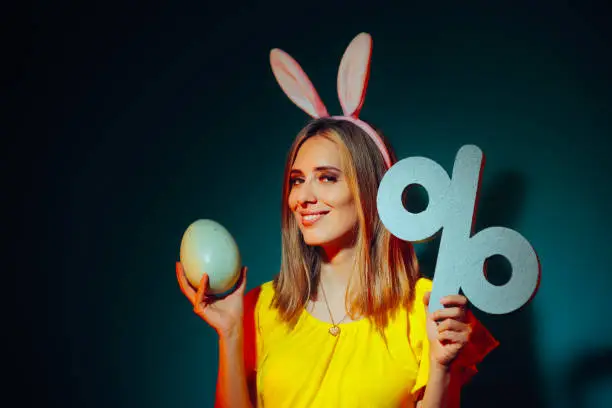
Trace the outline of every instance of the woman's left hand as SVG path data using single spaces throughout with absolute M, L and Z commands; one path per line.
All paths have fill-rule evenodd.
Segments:
M 467 321 L 467 297 L 460 295 L 451 295 L 443 297 L 439 302 L 445 307 L 430 314 L 428 308 L 430 296 L 430 292 L 427 292 L 423 299 L 427 313 L 427 333 L 430 345 L 430 362 L 444 368 L 449 368 L 470 340 L 471 328 Z

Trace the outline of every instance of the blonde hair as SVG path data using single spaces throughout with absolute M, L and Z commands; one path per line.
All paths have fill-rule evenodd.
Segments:
M 356 246 L 356 273 L 349 283 L 347 301 L 347 309 L 353 318 L 359 316 L 369 319 L 383 336 L 390 317 L 401 305 L 408 306 L 412 303 L 415 283 L 419 276 L 418 262 L 412 245 L 397 238 L 388 232 L 379 218 L 376 205 L 376 198 L 379 184 L 387 168 L 380 152 L 368 134 L 349 121 L 326 118 L 311 121 L 297 136 L 291 147 L 286 162 L 281 204 L 282 256 L 280 272 L 273 281 L 275 292 L 272 306 L 278 309 L 281 320 L 293 327 L 310 299 L 314 299 L 319 284 L 321 259 L 317 247 L 307 246 L 287 202 L 291 188 L 289 175 L 298 151 L 304 142 L 314 136 L 322 136 L 330 139 L 340 146 L 342 162 L 350 190 L 354 197 L 358 215 L 358 226 Z M 378 130 L 390 153 L 393 164 L 396 160 L 393 150 Z

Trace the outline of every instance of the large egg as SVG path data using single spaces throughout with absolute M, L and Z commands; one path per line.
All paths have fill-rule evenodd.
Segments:
M 194 222 L 185 230 L 181 243 L 180 252 L 180 260 L 188 280 L 194 288 L 198 288 L 203 274 L 207 274 L 209 278 L 209 294 L 220 294 L 228 291 L 235 285 L 240 276 L 241 268 L 241 259 L 237 244 L 231 234 L 222 225 L 215 221 L 206 219 L 202 219 Z

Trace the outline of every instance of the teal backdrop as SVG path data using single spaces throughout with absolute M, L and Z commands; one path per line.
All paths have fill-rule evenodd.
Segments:
M 19 210 L 7 216 L 20 224 L 17 261 L 16 286 L 19 314 L 16 326 L 24 339 L 15 377 L 28 387 L 20 393 L 24 406 L 101 407 L 213 407 L 217 365 L 217 339 L 214 331 L 195 315 L 176 283 L 174 267 L 183 231 L 197 218 L 217 219 L 234 235 L 249 271 L 248 289 L 274 278 L 280 263 L 280 196 L 284 160 L 292 140 L 308 118 L 283 95 L 269 68 L 268 54 L 273 46 L 286 50 L 302 64 L 331 112 L 340 113 L 336 90 L 337 69 L 344 49 L 358 32 L 370 32 L 374 41 L 372 72 L 362 116 L 383 130 L 401 158 L 416 155 L 432 158 L 450 172 L 456 152 L 463 144 L 477 144 L 486 156 L 476 230 L 499 224 L 521 232 L 537 250 L 543 271 L 540 289 L 533 302 L 511 315 L 491 316 L 475 311 L 502 344 L 480 365 L 480 372 L 464 390 L 464 407 L 612 407 L 612 320 L 608 313 L 611 281 L 609 264 L 612 198 L 610 141 L 612 97 L 609 11 L 603 2 L 513 1 L 437 2 L 429 7 L 421 2 L 267 2 L 263 5 L 232 2 L 117 3 L 34 2 L 24 15 L 27 47 L 19 50 L 18 78 L 8 89 L 15 92 L 19 135 L 10 144 L 20 164 L 10 188 L 18 192 Z M 440 237 L 417 247 L 424 272 L 432 276 Z M 499 280 L 510 273 L 502 262 L 492 268 Z

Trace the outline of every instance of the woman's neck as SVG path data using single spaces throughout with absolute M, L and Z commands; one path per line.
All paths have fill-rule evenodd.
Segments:
M 352 247 L 338 249 L 322 248 L 321 278 L 326 286 L 334 290 L 342 290 L 346 289 L 350 278 L 355 268 L 355 264 L 356 250 L 354 246 Z

